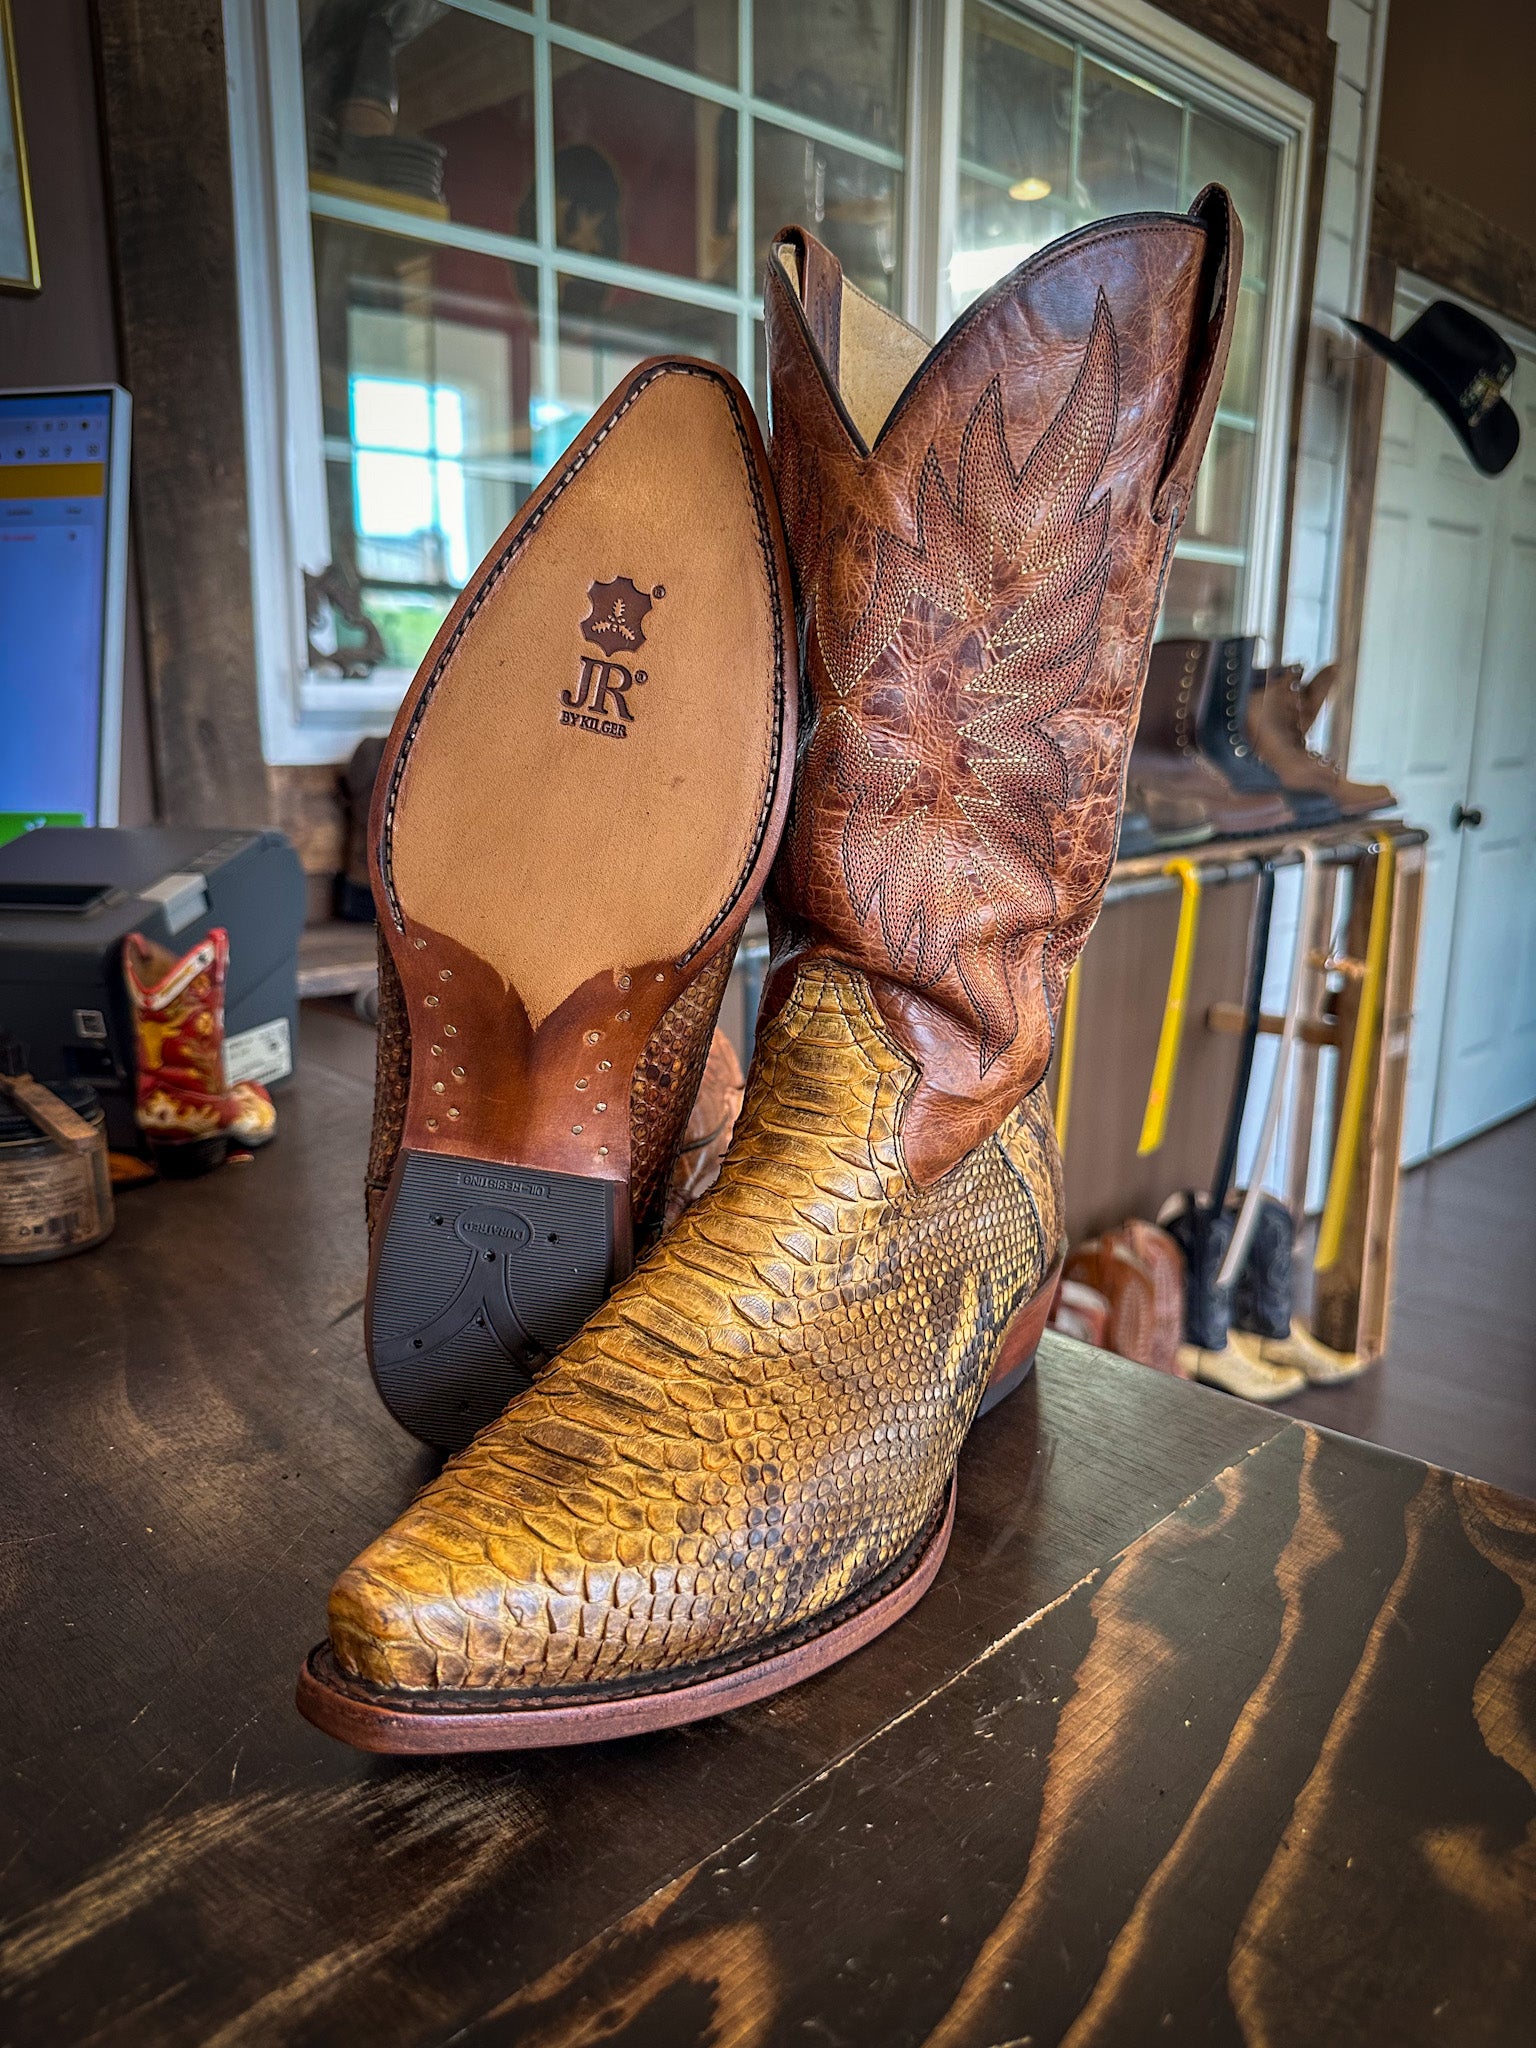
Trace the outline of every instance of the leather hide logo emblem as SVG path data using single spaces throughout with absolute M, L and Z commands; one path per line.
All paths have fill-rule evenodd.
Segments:
M 586 650 L 580 655 L 576 683 L 560 691 L 560 724 L 616 739 L 625 740 L 635 715 L 632 692 L 650 681 L 647 671 L 616 658 L 622 654 L 634 655 L 644 643 L 646 617 L 666 593 L 661 585 L 645 593 L 627 576 L 589 585 L 589 611 L 580 628 L 584 639 L 602 650 L 602 659 Z

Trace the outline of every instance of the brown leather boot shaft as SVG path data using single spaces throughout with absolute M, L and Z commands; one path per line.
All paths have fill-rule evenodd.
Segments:
M 797 584 L 810 710 L 790 831 L 773 882 L 780 930 L 769 1008 L 807 957 L 828 956 L 865 973 L 889 1032 L 919 1069 L 901 1131 L 906 1168 L 926 1185 L 987 1135 L 1045 1072 L 1064 979 L 1096 916 L 1114 855 L 1126 760 L 1162 581 L 1221 386 L 1240 257 L 1240 232 L 1225 194 L 1212 187 L 1186 216 L 1145 214 L 1099 223 L 1038 254 L 982 298 L 920 362 L 912 333 L 843 287 L 834 258 L 802 230 L 780 240 L 765 291 L 774 415 L 773 459 Z M 906 386 L 888 407 L 895 362 Z M 890 337 L 879 375 L 881 318 Z

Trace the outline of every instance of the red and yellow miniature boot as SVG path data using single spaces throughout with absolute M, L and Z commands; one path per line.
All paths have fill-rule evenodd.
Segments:
M 266 1088 L 246 1080 L 228 1086 L 224 1071 L 224 997 L 229 951 L 227 931 L 215 927 L 181 959 L 135 932 L 127 937 L 124 950 L 125 976 L 134 1012 L 137 1046 L 136 1118 L 160 1171 L 169 1177 L 192 1177 L 222 1164 L 231 1143 L 256 1149 L 275 1134 L 276 1112 Z

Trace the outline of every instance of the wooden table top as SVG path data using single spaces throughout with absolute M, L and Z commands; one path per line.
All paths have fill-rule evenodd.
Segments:
M 300 1721 L 290 1695 L 334 1576 L 431 1469 L 375 1401 L 363 1362 L 361 1176 L 369 1097 L 363 1084 L 311 1063 L 284 1096 L 277 1146 L 204 1182 L 128 1194 L 109 1244 L 72 1262 L 0 1272 L 0 1612 L 9 1648 L 0 1682 L 0 2040 L 23 2043 L 294 2043 L 779 2044 L 1322 2043 L 1516 2043 L 1536 2036 L 1536 1505 L 1050 1338 L 1033 1381 L 978 1426 L 962 1458 L 956 1536 L 937 1585 L 909 1619 L 852 1660 L 772 1702 L 680 1732 L 546 1755 L 401 1763 L 353 1754 Z

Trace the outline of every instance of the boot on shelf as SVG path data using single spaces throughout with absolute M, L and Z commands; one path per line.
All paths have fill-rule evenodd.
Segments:
M 1198 803 L 1218 837 L 1247 837 L 1284 829 L 1291 821 L 1291 810 L 1279 792 L 1235 788 L 1200 747 L 1201 724 L 1214 682 L 1219 643 L 1204 639 L 1162 640 L 1151 651 L 1146 687 L 1134 739 L 1129 772 L 1131 785 L 1167 802 Z
M 124 970 L 135 1022 L 136 1056 L 136 1119 L 157 1169 L 167 1178 L 192 1178 L 223 1164 L 232 1143 L 251 1150 L 268 1142 L 275 1133 L 276 1111 L 266 1088 L 250 1081 L 226 1084 L 224 1069 L 224 999 L 229 953 L 227 932 L 215 927 L 181 958 L 135 932 L 124 941 Z
M 766 287 L 775 471 L 795 570 L 811 712 L 772 900 L 775 942 L 746 1100 L 719 1177 L 545 1373 L 341 1577 L 330 1600 L 331 1637 L 305 1665 L 299 1704 L 317 1724 L 364 1747 L 403 1752 L 541 1746 L 683 1723 L 776 1692 L 849 1653 L 907 1612 L 935 1577 L 954 1518 L 956 1453 L 975 1418 L 1027 1372 L 1054 1293 L 1063 1237 L 1060 1170 L 1043 1079 L 1066 975 L 1097 914 L 1112 861 L 1130 735 L 1161 584 L 1222 383 L 1240 240 L 1226 194 L 1210 189 L 1186 216 L 1136 215 L 1090 227 L 1032 258 L 978 301 L 935 348 L 845 285 L 834 257 L 800 229 L 775 244 Z
M 1338 677 L 1338 664 L 1330 664 L 1305 682 L 1301 666 L 1278 667 L 1262 672 L 1247 706 L 1247 728 L 1255 754 L 1276 774 L 1289 792 L 1313 792 L 1327 799 L 1342 818 L 1356 818 L 1396 807 L 1397 799 L 1388 786 L 1355 781 L 1307 746 L 1307 739 Z
M 1177 1243 L 1167 1232 L 1137 1217 L 1074 1246 L 1066 1265 L 1066 1277 L 1091 1287 L 1109 1303 L 1105 1332 L 1098 1342 L 1118 1355 L 1169 1375 L 1183 1376 L 1178 1360 L 1184 1322 L 1185 1300 L 1184 1258 Z
M 1119 832 L 1117 859 L 1126 860 L 1185 849 L 1212 839 L 1216 830 L 1204 805 L 1196 799 L 1166 795 L 1154 786 L 1141 784 L 1133 779 L 1129 782 Z
M 1199 721 L 1200 749 L 1234 789 L 1245 795 L 1278 796 L 1287 806 L 1292 822 L 1305 830 L 1339 823 L 1339 807 L 1320 787 L 1289 787 L 1254 748 L 1250 732 L 1250 715 L 1255 679 L 1255 641 L 1250 635 L 1217 641 Z
M 586 1321 L 660 1228 L 673 1160 L 698 1088 L 741 929 L 769 868 L 788 799 L 798 688 L 789 574 L 764 446 L 741 386 L 714 365 L 667 357 L 637 367 L 590 422 L 469 581 L 407 693 L 377 769 L 370 824 L 370 860 L 380 944 L 377 1080 L 367 1185 L 370 1249 L 364 1332 L 376 1384 L 395 1418 L 431 1446 L 460 1449 Z

